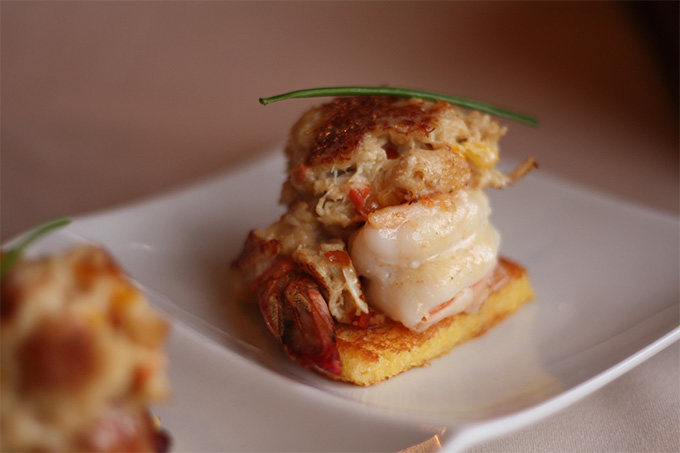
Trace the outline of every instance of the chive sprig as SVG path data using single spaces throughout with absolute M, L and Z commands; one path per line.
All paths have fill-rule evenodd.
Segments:
M 460 97 L 441 94 L 427 91 L 386 86 L 367 87 L 363 86 L 341 86 L 337 87 L 326 87 L 298 90 L 274 96 L 263 98 L 259 98 L 259 102 L 264 105 L 288 99 L 301 98 L 337 96 L 363 96 L 376 95 L 412 98 L 419 98 L 430 101 L 443 101 L 461 107 L 471 109 L 524 124 L 534 127 L 538 125 L 537 119 L 531 116 L 519 113 L 483 102 Z
M 56 229 L 64 226 L 70 223 L 70 219 L 66 217 L 59 217 L 41 224 L 29 232 L 17 242 L 18 243 L 6 251 L 3 251 L 0 260 L 0 279 L 4 278 L 6 274 L 23 254 L 28 246 L 43 236 Z

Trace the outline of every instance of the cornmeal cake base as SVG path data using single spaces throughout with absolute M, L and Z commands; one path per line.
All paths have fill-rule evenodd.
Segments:
M 526 271 L 516 264 L 502 259 L 502 264 L 510 271 L 509 281 L 498 290 L 490 294 L 477 313 L 462 313 L 445 319 L 422 332 L 413 332 L 398 322 L 386 318 L 384 323 L 368 328 L 361 328 L 346 324 L 336 324 L 336 340 L 342 364 L 342 375 L 336 379 L 363 386 L 373 385 L 406 371 L 411 368 L 426 365 L 429 361 L 450 351 L 453 347 L 482 334 L 515 311 L 526 302 L 533 299 L 533 292 Z

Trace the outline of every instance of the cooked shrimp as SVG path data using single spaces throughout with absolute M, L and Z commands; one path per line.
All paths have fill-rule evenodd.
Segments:
M 367 280 L 367 296 L 373 305 L 413 330 L 421 330 L 442 318 L 474 307 L 476 299 L 472 287 L 485 279 L 495 267 L 500 240 L 499 235 L 488 220 L 490 210 L 487 197 L 481 190 L 461 190 L 455 195 L 441 195 L 422 199 L 415 202 L 381 209 L 369 215 L 366 223 L 351 240 L 350 253 L 357 272 Z

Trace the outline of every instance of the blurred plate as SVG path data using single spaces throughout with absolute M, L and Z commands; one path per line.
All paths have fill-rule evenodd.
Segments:
M 680 338 L 678 294 L 678 218 L 622 202 L 567 183 L 539 170 L 514 187 L 491 193 L 494 222 L 503 236 L 502 253 L 527 267 L 538 297 L 483 336 L 461 346 L 426 367 L 413 370 L 371 388 L 360 388 L 329 381 L 291 363 L 264 327 L 258 313 L 232 302 L 229 268 L 250 229 L 269 226 L 283 211 L 277 202 L 285 165 L 278 151 L 208 181 L 118 209 L 77 218 L 72 225 L 34 246 L 32 254 L 74 242 L 91 241 L 105 245 L 148 293 L 155 305 L 173 319 L 174 327 L 169 346 L 173 399 L 154 409 L 172 434 L 176 451 L 397 451 L 422 443 L 423 451 L 442 448 L 453 451 L 513 430 L 551 414 L 599 388 Z

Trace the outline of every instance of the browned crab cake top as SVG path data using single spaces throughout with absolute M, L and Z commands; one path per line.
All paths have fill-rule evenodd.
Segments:
M 436 115 L 448 105 L 444 103 L 406 102 L 402 99 L 394 97 L 366 96 L 368 97 L 350 97 L 340 98 L 321 106 L 318 110 L 323 120 L 314 130 L 313 139 L 305 158 L 305 164 L 311 166 L 340 163 L 351 159 L 354 152 L 358 147 L 365 135 L 376 131 L 389 132 L 425 139 L 428 133 L 436 127 Z M 386 155 L 396 153 L 396 149 L 385 148 Z
M 498 155 L 497 142 L 505 130 L 486 115 L 475 112 L 467 114 L 445 102 L 431 102 L 420 99 L 379 96 L 339 97 L 328 103 L 307 111 L 293 127 L 286 149 L 289 175 L 282 194 L 282 201 L 289 205 L 297 201 L 304 201 L 314 208 L 322 224 L 346 227 L 363 220 L 368 213 L 382 207 L 399 204 L 439 193 L 453 193 L 463 187 L 473 185 L 479 180 L 478 173 L 495 166 Z

